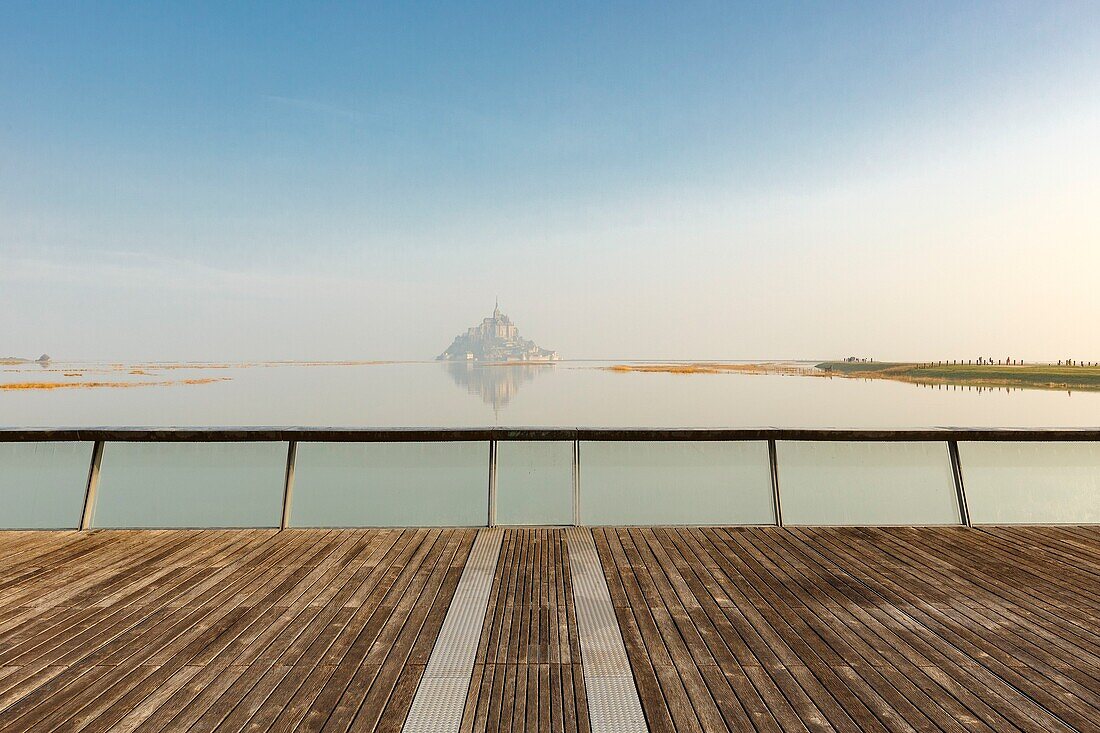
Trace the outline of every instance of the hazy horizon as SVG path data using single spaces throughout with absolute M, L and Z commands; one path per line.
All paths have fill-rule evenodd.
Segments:
M 525 337 L 570 359 L 812 359 L 861 355 L 883 360 L 996 358 L 1100 360 L 1100 296 L 1100 5 L 1094 3 L 720 4 L 525 7 L 488 3 L 435 7 L 148 5 L 6 3 L 0 49 L 0 356 L 127 360 L 432 359 L 459 333 L 491 313 L 495 297 Z

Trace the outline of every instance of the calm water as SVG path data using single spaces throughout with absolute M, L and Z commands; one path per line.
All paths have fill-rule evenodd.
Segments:
M 133 366 L 90 364 L 0 366 L 0 383 L 92 381 L 115 383 L 166 383 L 151 386 L 16 390 L 0 390 L 0 425 L 7 427 L 94 426 L 421 426 L 812 427 L 1094 427 L 1100 425 L 1100 393 L 921 387 L 905 383 L 747 374 L 682 375 L 655 373 L 616 373 L 599 369 L 600 362 L 564 362 L 543 366 L 478 366 L 430 362 L 416 363 L 337 365 L 227 365 L 214 368 L 141 367 L 142 374 L 132 374 Z M 223 379 L 214 383 L 182 384 L 193 379 Z

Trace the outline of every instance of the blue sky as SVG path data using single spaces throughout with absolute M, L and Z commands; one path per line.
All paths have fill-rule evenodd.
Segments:
M 838 356 L 851 352 L 890 358 L 968 357 L 1006 351 L 1032 358 L 1100 358 L 1095 281 L 1100 259 L 1100 5 L 1093 3 L 562 3 L 547 7 L 510 3 L 14 3 L 0 14 L 0 352 L 103 358 L 430 358 L 489 309 L 496 294 L 526 334 L 573 357 L 733 358 Z

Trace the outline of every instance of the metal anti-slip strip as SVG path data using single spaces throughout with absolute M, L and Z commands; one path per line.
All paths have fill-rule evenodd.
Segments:
M 584 680 L 592 733 L 641 733 L 648 730 L 605 578 L 590 529 L 569 527 L 566 532 Z
M 503 529 L 481 529 L 478 533 L 416 693 L 402 731 L 413 733 L 459 730 L 492 585 L 503 537 Z

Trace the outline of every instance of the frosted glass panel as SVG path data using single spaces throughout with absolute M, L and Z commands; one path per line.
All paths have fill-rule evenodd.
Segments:
M 713 525 L 768 524 L 775 522 L 767 442 L 643 442 L 593 441 L 580 444 L 580 514 L 582 523 L 588 525 Z
M 302 527 L 331 526 L 485 526 L 488 519 L 488 442 L 441 442 L 437 443 L 299 443 L 297 450 L 291 518 L 291 525 Z
M 104 448 L 93 526 L 106 528 L 171 527 L 279 527 L 281 520 L 287 443 L 107 443 Z
M 924 525 L 961 524 L 961 519 L 947 442 L 820 442 L 778 441 L 777 448 L 779 485 L 784 525 Z
M 960 460 L 971 523 L 1100 523 L 1100 443 L 993 442 L 959 442 Z
M 497 523 L 503 525 L 571 525 L 573 521 L 573 443 L 562 441 L 502 441 L 497 443 L 497 471 L 496 475 L 497 495 Z
M 42 442 L 16 443 L 0 443 L 0 529 L 74 529 L 79 527 L 93 447 L 91 442 Z

